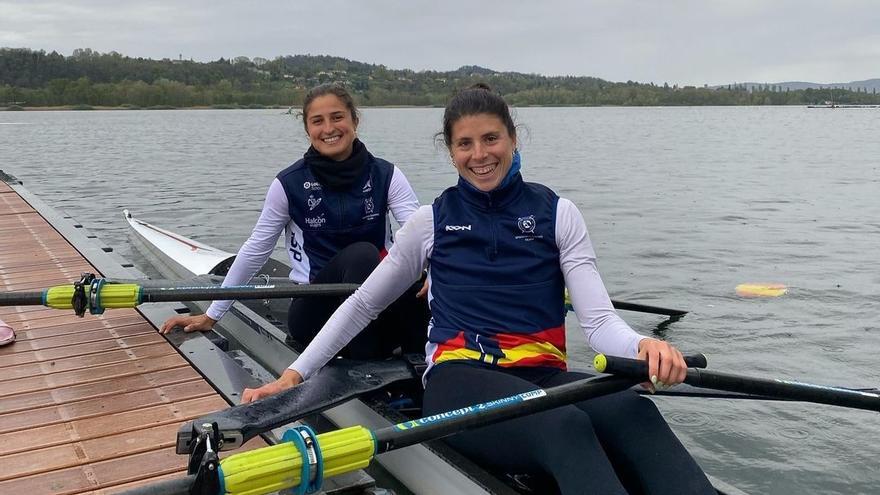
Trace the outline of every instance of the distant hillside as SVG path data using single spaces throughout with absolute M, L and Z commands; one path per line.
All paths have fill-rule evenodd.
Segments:
M 309 87 L 326 82 L 340 82 L 351 89 L 361 104 L 369 106 L 403 105 L 418 106 L 443 106 L 455 91 L 478 82 L 487 82 L 511 104 L 519 106 L 659 106 L 740 105 L 807 105 L 832 99 L 837 103 L 880 104 L 880 97 L 872 92 L 822 89 L 787 90 L 777 85 L 733 85 L 714 88 L 607 81 L 596 77 L 548 76 L 497 71 L 477 66 L 465 66 L 453 71 L 418 71 L 398 69 L 325 55 L 289 55 L 272 59 L 238 57 L 202 63 L 186 60 L 131 58 L 115 52 L 101 53 L 88 49 L 77 49 L 69 56 L 40 50 L 0 48 L 0 107 L 29 107 L 70 106 L 83 109 L 94 107 L 155 108 L 210 107 L 223 108 L 279 106 L 297 106 Z
M 871 93 L 876 91 L 880 91 L 880 79 L 867 79 L 869 80 L 847 82 L 845 83 L 819 83 L 795 81 L 770 83 L 758 83 L 752 82 L 736 83 L 736 85 L 744 87 L 749 90 L 761 89 L 768 86 L 773 87 L 778 87 L 784 90 L 799 90 L 812 89 L 817 90 L 830 88 Z M 726 85 L 713 86 L 714 89 L 725 88 Z

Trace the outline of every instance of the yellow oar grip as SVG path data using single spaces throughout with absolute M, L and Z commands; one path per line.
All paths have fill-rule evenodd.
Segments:
M 367 467 L 375 454 L 376 447 L 375 438 L 370 430 L 361 426 L 357 426 L 318 435 L 319 444 L 324 458 L 324 476 L 329 477 Z
M 142 287 L 136 284 L 114 284 L 105 284 L 100 287 L 99 294 L 98 306 L 104 308 L 132 308 L 137 306 L 141 301 L 141 295 Z M 73 309 L 71 302 L 75 290 L 73 285 L 66 285 L 64 286 L 58 286 L 47 289 L 44 295 L 44 305 L 51 308 L 60 309 Z
M 299 486 L 303 460 L 297 447 L 290 441 L 281 444 L 232 455 L 221 461 L 225 493 L 237 495 L 257 495 Z M 375 452 L 375 441 L 371 431 L 361 426 L 356 426 L 317 435 L 317 442 L 323 457 L 323 477 L 328 477 L 364 468 L 369 465 Z
M 607 357 L 603 354 L 597 354 L 594 359 L 594 367 L 597 371 L 601 373 L 605 372 L 607 365 Z

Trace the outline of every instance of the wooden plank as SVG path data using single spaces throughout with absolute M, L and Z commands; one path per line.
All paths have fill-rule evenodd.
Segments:
M 49 447 L 71 442 L 100 438 L 108 435 L 107 426 L 108 419 L 104 417 L 91 417 L 4 434 L 5 441 L 0 446 L 0 462 L 7 455 Z M 116 413 L 109 419 L 117 426 L 108 433 L 113 434 L 136 430 L 142 428 L 146 425 L 155 426 L 170 424 L 180 425 L 184 422 L 227 407 L 226 402 L 215 395 L 182 400 L 174 403 L 164 404 Z
M 88 343 L 80 343 L 75 339 L 71 339 L 68 345 L 52 347 L 42 350 L 37 350 L 26 352 L 22 349 L 15 353 L 10 353 L 0 359 L 0 370 L 17 365 L 32 363 L 56 362 L 60 360 L 83 356 L 99 354 L 105 351 L 110 352 L 138 348 L 165 342 L 157 333 L 151 332 L 131 337 L 110 339 Z M 61 368 L 55 368 L 56 371 Z
M 158 386 L 151 389 L 97 398 L 65 404 L 54 404 L 50 406 L 0 415 L 0 433 L 7 433 L 80 419 L 96 417 L 105 417 L 111 414 L 193 398 L 215 395 L 214 389 L 203 380 L 198 380 L 170 385 Z M 117 426 L 108 420 L 106 426 L 111 427 Z
M 123 349 L 117 340 L 115 348 L 101 352 L 75 355 L 54 359 L 36 361 L 6 366 L 0 366 L 5 380 L 13 380 L 38 375 L 44 375 L 81 370 L 88 370 L 97 366 L 125 364 L 130 361 L 151 357 L 177 354 L 176 350 L 169 346 L 164 342 L 154 342 L 150 345 Z
M 0 375 L 0 398 L 11 395 L 36 391 L 45 390 L 77 384 L 96 382 L 114 378 L 118 378 L 187 366 L 189 364 L 180 356 L 175 354 L 150 358 L 121 364 L 99 366 L 86 370 L 78 370 L 42 376 L 37 376 L 4 381 Z
M 81 400 L 92 400 L 108 396 L 112 396 L 126 392 L 137 392 L 152 389 L 160 385 L 170 385 L 200 379 L 200 375 L 190 367 L 179 367 L 160 371 L 95 382 L 26 393 L 4 398 L 0 403 L 0 414 L 30 410 L 41 407 L 55 405 L 62 405 Z
M 96 493 L 100 494 L 117 493 L 125 487 L 132 487 L 175 476 L 181 476 L 185 473 L 187 457 L 175 455 L 172 447 L 139 453 L 45 473 L 38 474 L 0 482 L 0 493 L 37 495 L 38 494 L 71 495 L 83 493 Z M 254 449 L 266 444 L 260 439 L 254 439 L 243 446 L 238 452 Z M 225 457 L 236 452 L 221 453 L 221 457 Z
M 65 325 L 45 327 L 37 326 L 38 321 L 19 320 L 15 318 L 3 318 L 7 323 L 16 327 L 18 334 L 18 338 L 14 346 L 8 346 L 0 349 L 0 361 L 3 355 L 34 350 L 46 349 L 78 343 L 85 343 L 111 339 L 123 338 L 143 334 L 154 334 L 158 335 L 153 326 L 147 323 L 138 315 L 122 315 L 116 319 L 82 319 Z M 25 325 L 33 328 L 27 329 L 21 327 Z

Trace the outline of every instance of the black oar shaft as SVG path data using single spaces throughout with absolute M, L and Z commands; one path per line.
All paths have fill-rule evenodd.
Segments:
M 611 302 L 616 309 L 639 312 L 664 315 L 674 317 L 678 317 L 686 315 L 688 312 L 683 310 L 659 307 L 616 300 L 612 299 Z
M 634 384 L 634 380 L 624 377 L 610 377 L 606 376 L 577 381 L 551 388 L 514 396 L 431 416 L 381 429 L 374 432 L 377 444 L 377 452 L 381 453 L 430 440 L 445 437 L 469 429 L 523 416 L 604 395 L 626 390 Z
M 43 292 L 4 292 L 0 294 L 0 306 L 12 306 L 19 305 L 24 306 L 39 305 L 43 304 Z
M 698 387 L 769 396 L 801 401 L 876 411 L 880 412 L 880 394 L 850 390 L 843 388 L 826 386 L 776 379 L 770 380 L 702 370 L 689 370 L 685 383 Z
M 172 302 L 181 301 L 230 300 L 261 299 L 297 297 L 348 296 L 358 288 L 358 284 L 307 284 L 299 285 L 287 284 L 283 286 L 241 286 L 219 287 L 167 287 L 163 288 L 145 287 L 143 291 L 142 302 Z
M 777 379 L 767 379 L 696 369 L 688 369 L 684 383 L 697 387 L 771 397 L 788 400 L 809 402 L 876 411 L 880 412 L 880 397 L 877 393 Z M 645 362 L 610 356 L 604 356 L 607 362 L 604 369 L 598 367 L 599 371 L 640 380 L 646 380 L 648 373 Z

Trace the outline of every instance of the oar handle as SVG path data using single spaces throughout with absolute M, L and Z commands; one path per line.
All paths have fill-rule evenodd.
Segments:
M 606 355 L 598 353 L 594 359 L 594 366 L 596 370 L 602 373 L 616 374 L 638 379 L 648 379 L 648 365 L 646 361 Z M 699 353 L 696 354 L 684 356 L 685 363 L 690 368 L 707 368 L 707 360 L 704 354 Z
M 44 305 L 44 293 L 40 291 L 38 292 L 4 292 L 0 293 L 0 306 L 19 306 Z

